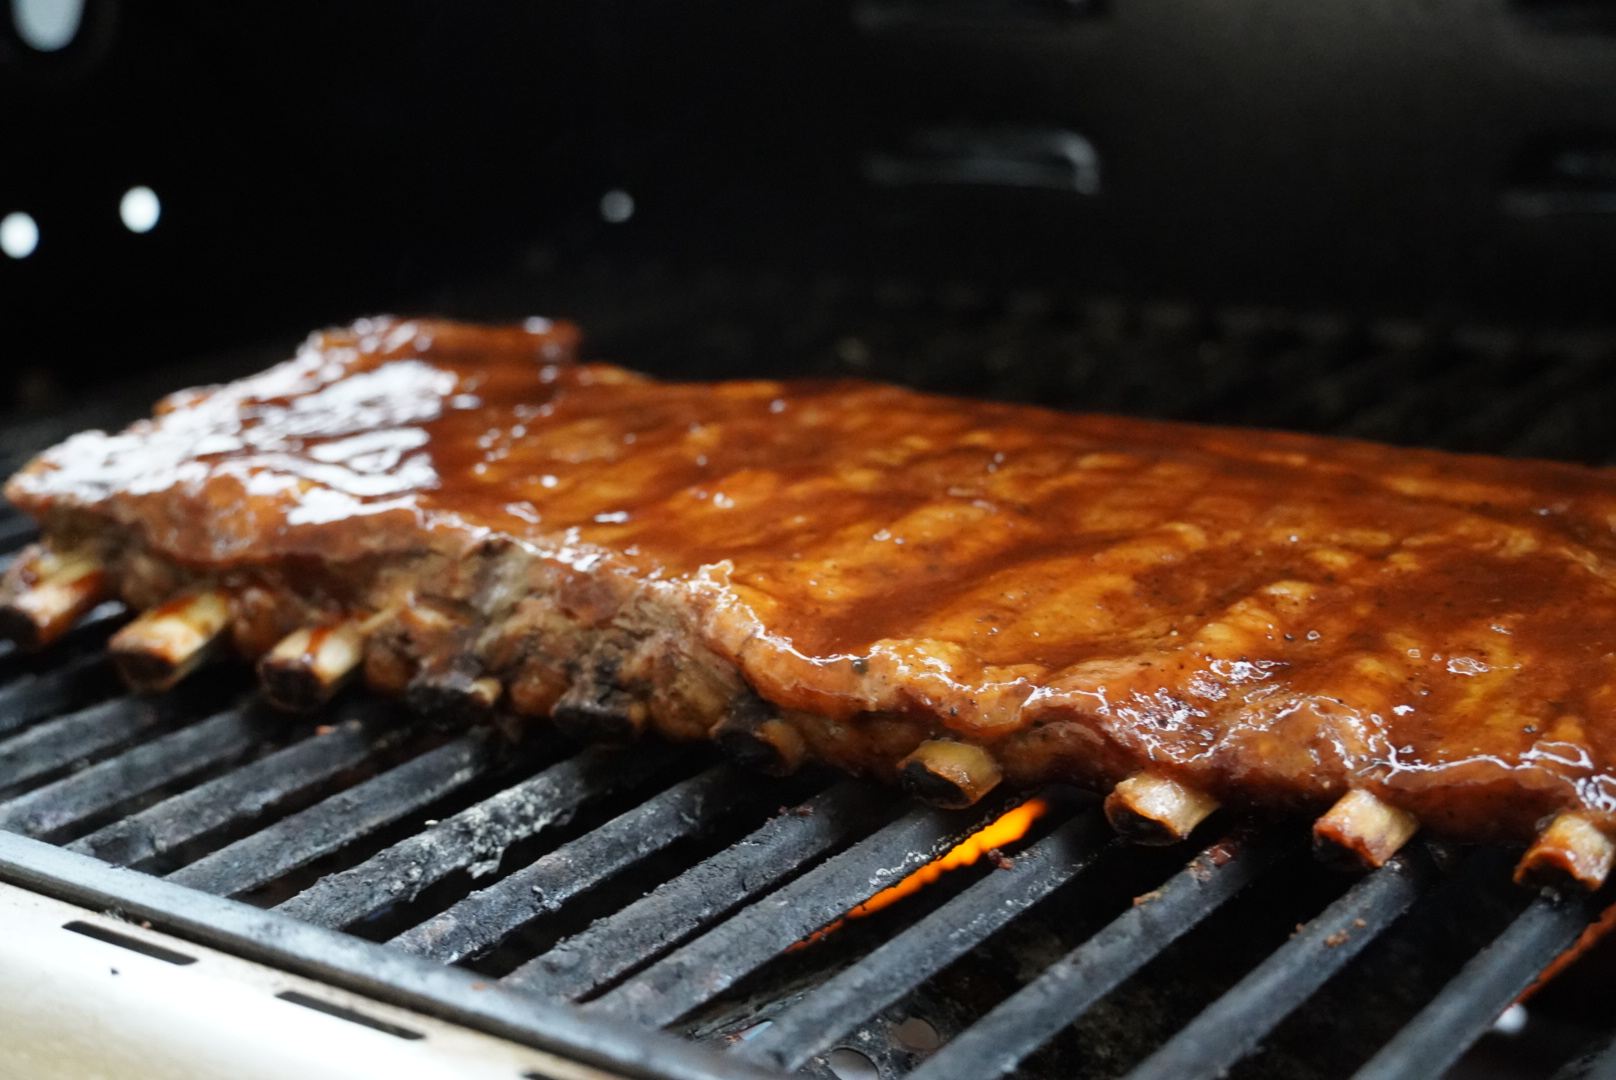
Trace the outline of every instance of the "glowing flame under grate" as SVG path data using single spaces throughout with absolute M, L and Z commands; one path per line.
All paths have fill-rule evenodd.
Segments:
M 941 856 L 921 867 L 897 883 L 877 893 L 848 911 L 846 915 L 821 929 L 792 948 L 799 949 L 825 938 L 850 920 L 864 917 L 878 912 L 932 884 L 950 871 L 975 864 L 983 857 L 1022 838 L 1036 821 L 1050 808 L 1044 799 L 1033 798 L 1011 809 L 980 830 L 966 838 Z

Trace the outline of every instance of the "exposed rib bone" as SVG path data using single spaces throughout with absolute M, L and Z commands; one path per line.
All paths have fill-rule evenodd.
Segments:
M 1593 891 L 1601 885 L 1610 872 L 1616 857 L 1616 846 L 1606 834 L 1580 813 L 1565 812 L 1558 815 L 1541 833 L 1520 861 L 1514 875 L 1517 882 L 1525 885 L 1562 887 L 1574 885 Z
M 456 724 L 471 723 L 486 718 L 501 696 L 503 687 L 499 679 L 489 676 L 477 676 L 461 668 L 449 667 L 439 669 L 423 668 L 408 685 L 405 694 L 406 705 L 422 715 Z
M 644 702 L 638 700 L 611 677 L 615 673 L 601 670 L 595 666 L 586 666 L 581 674 L 561 697 L 552 711 L 552 720 L 563 733 L 579 742 L 598 743 L 625 743 L 635 740 L 645 728 L 649 712 Z
M 1347 869 L 1374 868 L 1381 866 L 1418 832 L 1419 822 L 1412 814 L 1388 804 L 1366 790 L 1352 790 L 1338 800 L 1330 810 L 1315 822 L 1313 833 L 1314 851 L 1322 861 Z
M 997 786 L 1002 778 L 1001 770 L 993 756 L 980 746 L 943 739 L 925 741 L 899 763 L 899 778 L 905 790 L 915 797 L 944 808 L 962 808 L 972 805 Z
M 796 728 L 779 717 L 775 707 L 753 693 L 745 692 L 734 700 L 725 719 L 713 727 L 710 734 L 722 750 L 743 766 L 775 776 L 789 775 L 799 769 L 807 754 L 806 742 Z
M 0 582 L 0 636 L 14 641 L 23 648 L 39 648 L 59 638 L 78 618 L 108 596 L 105 571 L 97 558 L 80 554 L 58 555 L 40 545 L 32 545 L 19 555 Z
M 359 666 L 363 660 L 365 636 L 360 623 L 352 621 L 333 625 L 299 629 L 283 639 L 258 662 L 258 673 L 266 698 L 277 707 L 292 711 L 310 711 L 327 701 Z
M 187 594 L 144 613 L 112 637 L 109 644 L 109 653 L 122 678 L 134 690 L 154 693 L 169 688 L 198 666 L 227 627 L 231 615 L 228 595 L 218 589 Z
M 1187 838 L 1196 826 L 1219 807 L 1219 801 L 1207 794 L 1187 787 L 1172 779 L 1141 772 L 1117 784 L 1105 801 L 1104 807 L 1108 819 L 1117 832 L 1136 843 L 1155 846 L 1171 844 Z

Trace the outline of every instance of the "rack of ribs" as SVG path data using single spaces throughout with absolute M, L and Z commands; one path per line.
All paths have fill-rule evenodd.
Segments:
M 6 496 L 41 522 L 43 538 L 0 581 L 0 616 L 13 638 L 46 644 L 92 604 L 114 595 L 142 613 L 110 643 L 119 670 L 136 689 L 162 689 L 220 650 L 256 661 L 266 696 L 290 709 L 317 706 L 351 675 L 428 711 L 545 718 L 584 740 L 712 739 L 745 763 L 778 774 L 815 760 L 896 783 L 940 805 L 967 805 L 997 785 L 1068 782 L 1103 791 L 1116 827 L 1145 843 L 1180 839 L 1217 807 L 1317 815 L 1314 838 L 1325 853 L 1378 866 L 1421 827 L 1438 838 L 1527 844 L 1521 879 L 1596 886 L 1611 868 L 1616 828 L 1616 471 L 1393 447 L 1305 435 L 1181 425 L 948 398 L 850 380 L 662 383 L 610 365 L 578 361 L 576 330 L 544 319 L 504 328 L 382 318 L 313 336 L 292 360 L 238 383 L 176 393 L 122 434 L 83 433 L 42 454 L 9 482 Z

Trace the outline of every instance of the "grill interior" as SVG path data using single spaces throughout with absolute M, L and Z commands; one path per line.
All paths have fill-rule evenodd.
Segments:
M 852 1078 L 1107 1077 L 1439 1077 L 1548 1076 L 1616 1030 L 1608 1011 L 1578 994 L 1578 968 L 1531 1003 L 1523 1029 L 1493 1023 L 1609 900 L 1527 894 L 1508 883 L 1511 852 L 1415 845 L 1375 874 L 1352 879 L 1314 864 L 1300 824 L 1213 818 L 1187 846 L 1151 851 L 1115 842 L 1092 796 L 1059 788 L 1040 793 L 1053 807 L 1020 842 L 876 914 L 816 933 L 975 831 L 1027 792 L 954 813 L 921 808 L 881 789 L 821 772 L 765 782 L 698 748 L 579 749 L 547 731 L 448 730 L 356 692 L 311 718 L 286 718 L 259 705 L 243 669 L 220 663 L 171 693 L 144 700 L 122 694 L 105 664 L 104 641 L 126 615 L 108 603 L 44 655 L 0 654 L 0 829 L 218 897 L 229 897 L 553 1002 L 567 1002 L 606 1041 L 658 1028 L 712 1048 L 712 1055 L 635 1066 L 649 1075 L 748 1075 L 746 1068 Z M 533 309 L 567 313 L 593 328 L 594 354 L 658 372 L 711 378 L 748 370 L 860 374 L 934 389 L 1217 422 L 1259 423 L 1445 446 L 1603 461 L 1613 458 L 1616 333 L 1556 333 L 1139 304 L 1057 292 L 707 270 L 699 275 L 641 261 L 570 263 L 539 257 L 523 276 L 439 298 L 451 314 L 501 318 Z M 87 422 L 111 423 L 146 408 L 151 383 L 8 429 L 12 456 Z M 71 893 L 95 875 L 22 843 L 0 847 L 0 878 Z M 208 932 L 276 963 L 277 949 L 204 906 L 167 926 L 180 936 Z M 370 993 L 433 995 L 402 973 L 368 981 Z M 0 516 L 0 544 L 12 551 L 31 536 L 27 522 Z M 246 354 L 202 366 L 222 378 L 262 358 Z

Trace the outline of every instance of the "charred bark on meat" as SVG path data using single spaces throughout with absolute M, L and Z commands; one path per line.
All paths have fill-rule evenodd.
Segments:
M 552 711 L 552 721 L 564 734 L 580 742 L 618 744 L 633 742 L 644 732 L 648 715 L 647 706 L 619 683 L 620 657 L 607 655 L 595 657 L 585 663 L 578 675 Z
M 502 695 L 503 687 L 498 679 L 480 674 L 475 667 L 457 657 L 447 662 L 422 667 L 408 685 L 404 695 L 406 705 L 415 711 L 440 723 L 456 726 L 475 723 L 488 718 Z

